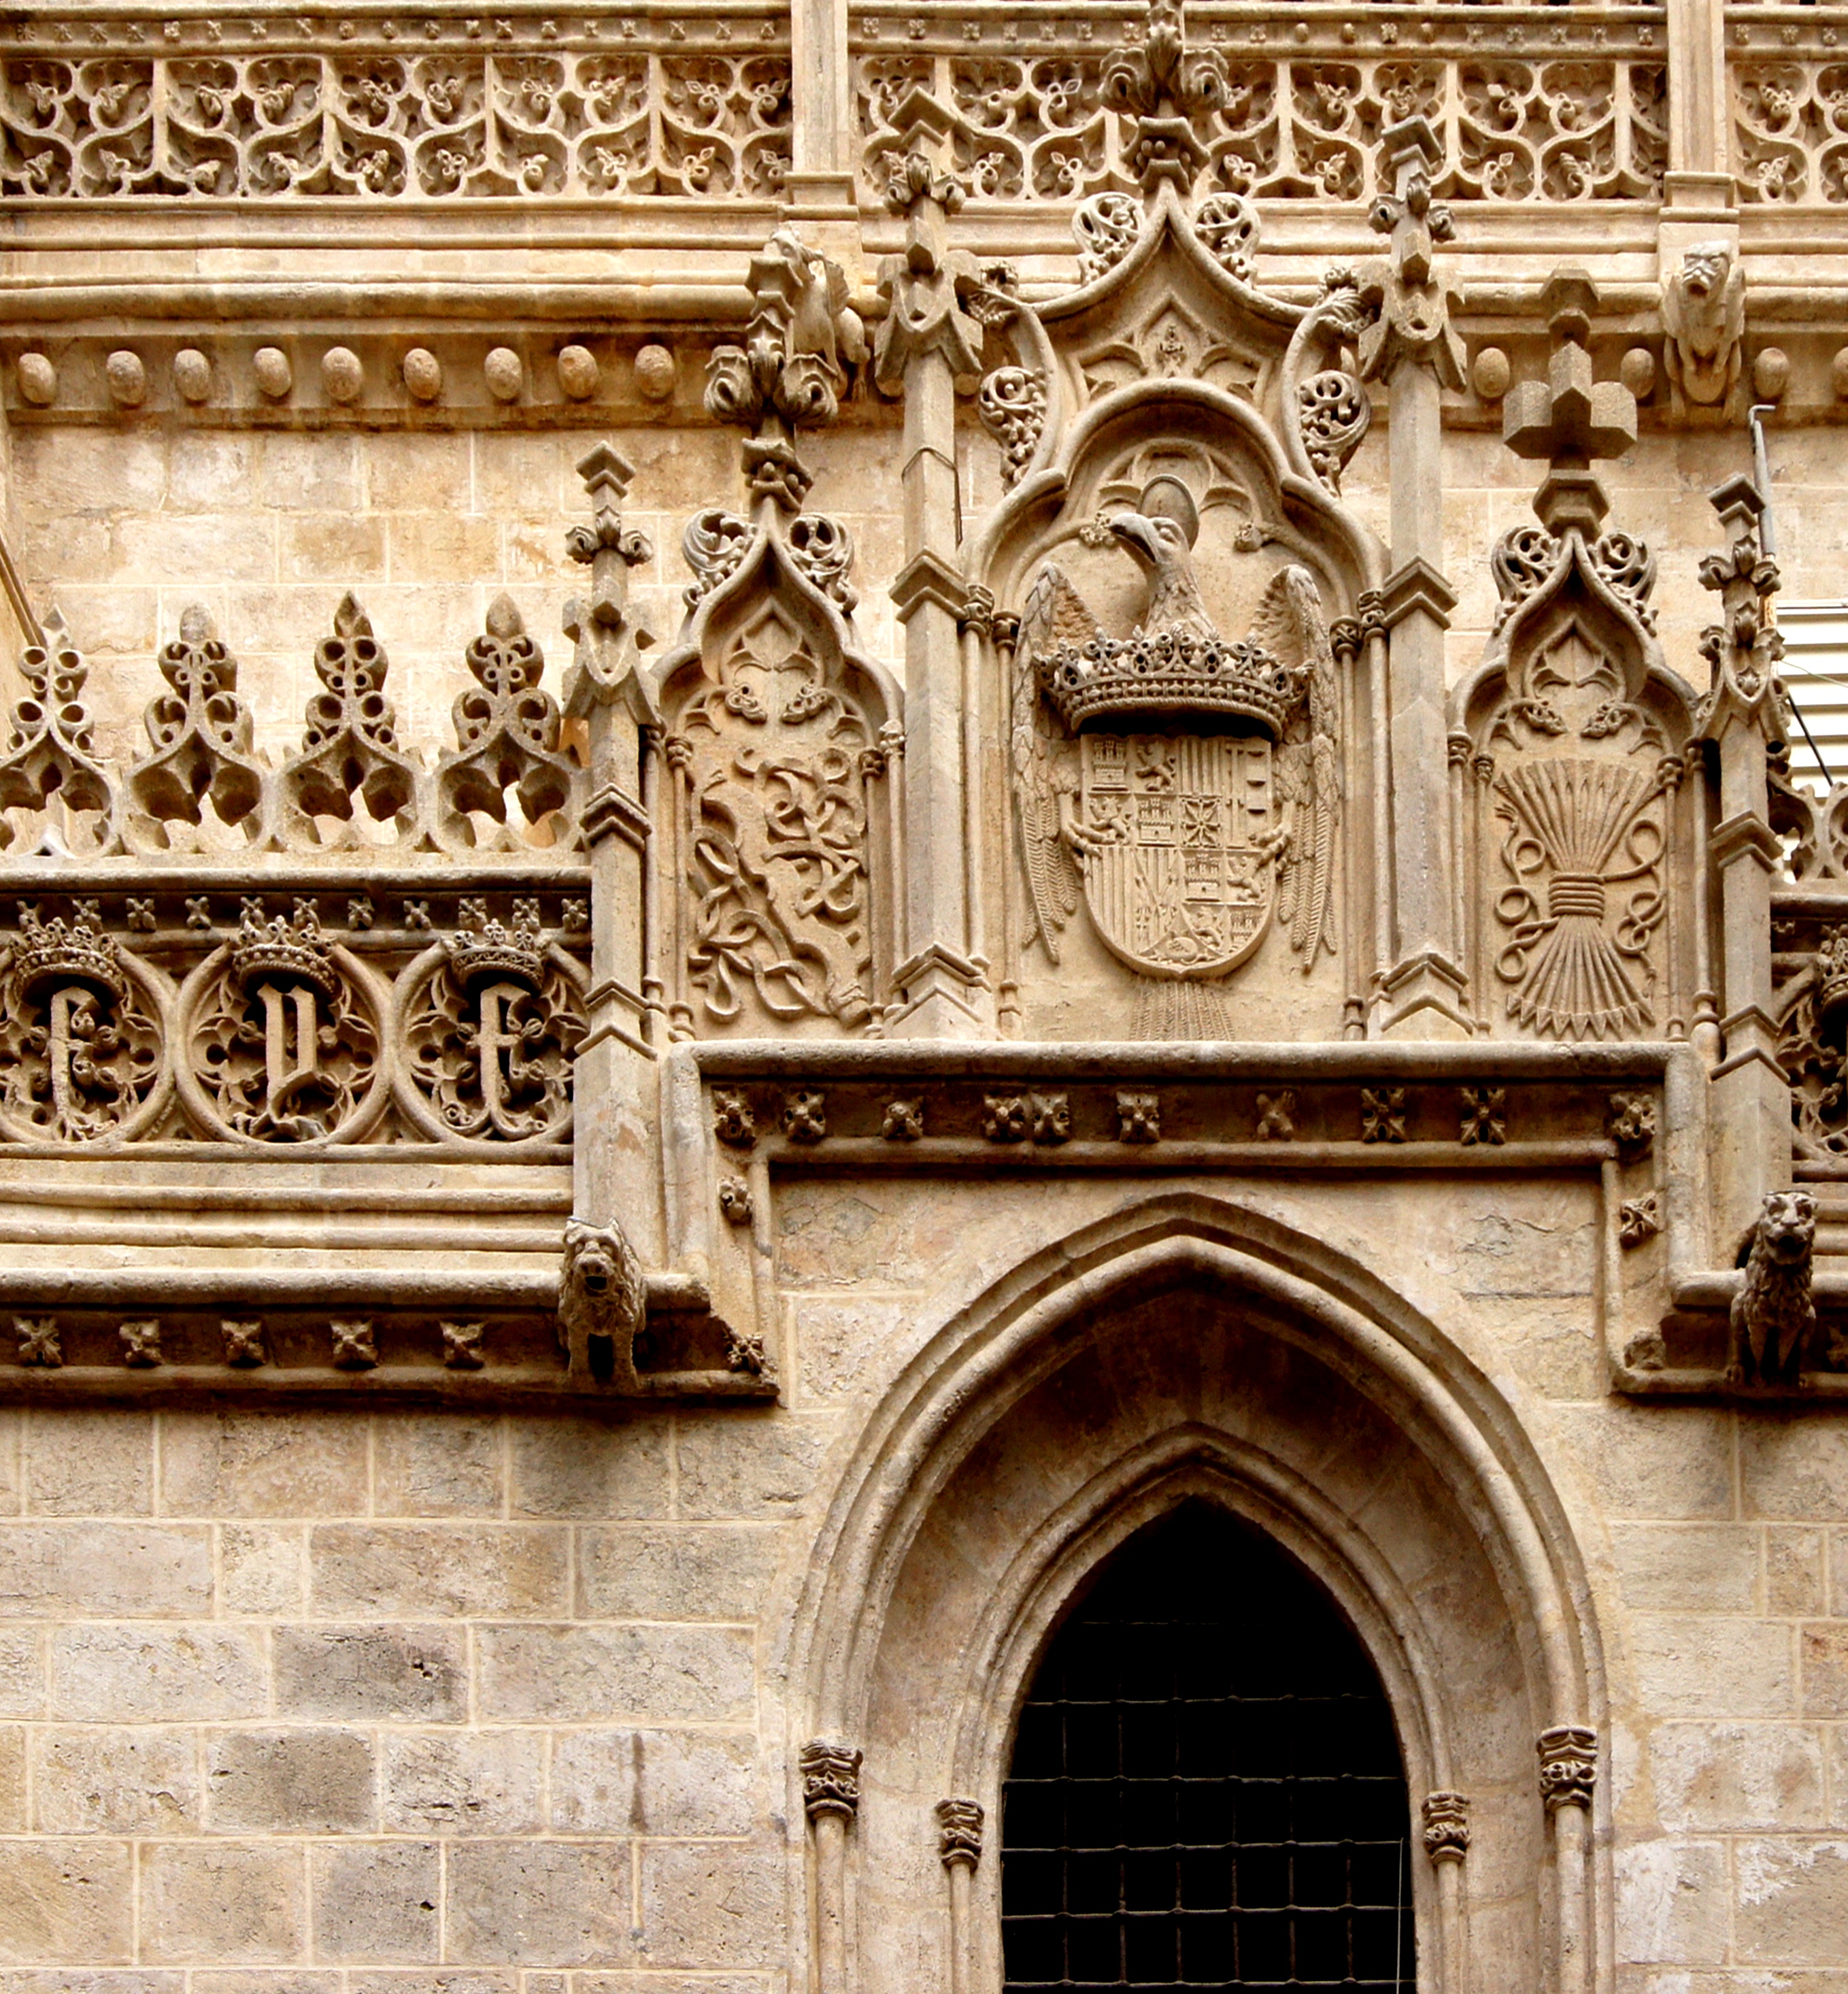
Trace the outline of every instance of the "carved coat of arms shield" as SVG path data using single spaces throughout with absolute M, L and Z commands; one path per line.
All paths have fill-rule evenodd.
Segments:
M 1241 962 L 1261 940 L 1272 913 L 1277 875 L 1262 841 L 1275 822 L 1271 742 L 1260 736 L 1186 732 L 1117 735 L 1088 731 L 1083 735 L 1077 846 L 1083 894 L 1099 933 L 1114 954 L 1141 975 L 1165 979 L 1219 978 Z

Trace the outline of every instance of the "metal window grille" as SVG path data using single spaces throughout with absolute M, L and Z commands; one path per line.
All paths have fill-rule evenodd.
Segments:
M 1210 1506 L 1189 1504 L 1136 1536 L 1115 1555 L 1049 1644 L 1023 1708 L 1004 1796 L 1001 1886 L 1004 1975 L 1009 1992 L 1072 1988 L 1343 1988 L 1384 1994 L 1414 1984 L 1408 1794 L 1389 1709 L 1371 1662 L 1318 1584 L 1269 1541 Z

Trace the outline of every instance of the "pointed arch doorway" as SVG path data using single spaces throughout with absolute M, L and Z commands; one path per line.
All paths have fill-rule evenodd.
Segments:
M 1408 1787 L 1387 1696 L 1365 1649 L 1325 1590 L 1275 1542 L 1215 1505 L 1196 1498 L 1144 1526 L 1106 1560 L 1049 1639 L 1022 1704 L 1002 1797 L 1001 1900 L 1003 1968 L 1007 1994 L 1048 1994 L 1077 1989 L 1338 1988 L 1388 1994 L 1415 1981 Z

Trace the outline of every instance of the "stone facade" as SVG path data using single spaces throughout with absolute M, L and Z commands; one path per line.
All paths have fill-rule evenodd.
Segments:
M 1461 8 L 717 0 L 630 12 L 211 14 L 85 0 L 0 23 L 0 577 L 12 620 L 0 832 L 0 1994 L 999 1994 L 1001 1786 L 1034 1664 L 1099 1561 L 1185 1499 L 1218 1503 L 1274 1537 L 1332 1595 L 1377 1668 L 1399 1733 L 1421 1994 L 1838 1994 L 1848 1922 L 1848 790 L 1819 783 L 1778 673 L 1777 598 L 1840 595 L 1848 349 L 1845 9 L 1716 1 Z

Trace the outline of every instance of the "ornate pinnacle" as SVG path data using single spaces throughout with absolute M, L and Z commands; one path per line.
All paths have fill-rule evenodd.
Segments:
M 1415 117 L 1390 127 L 1383 143 L 1395 191 L 1377 197 L 1368 214 L 1370 227 L 1391 238 L 1389 259 L 1369 266 L 1364 291 L 1377 317 L 1360 339 L 1360 360 L 1363 379 L 1387 379 L 1407 360 L 1430 368 L 1442 387 L 1459 388 L 1463 378 L 1461 344 L 1449 322 L 1447 299 L 1436 273 L 1434 248 L 1453 238 L 1455 224 L 1449 207 L 1434 199 L 1431 176 L 1442 160 L 1442 148 L 1427 122 Z
M 634 475 L 634 467 L 607 443 L 599 443 L 577 466 L 593 510 L 591 523 L 570 529 L 566 541 L 570 557 L 591 569 L 591 591 L 588 598 L 573 597 L 564 605 L 563 629 L 576 643 L 575 667 L 567 694 L 568 709 L 576 714 L 610 697 L 625 683 L 636 686 L 643 721 L 652 718 L 652 707 L 633 670 L 633 648 L 653 640 L 646 622 L 631 616 L 628 598 L 629 569 L 652 559 L 652 546 L 642 533 L 625 527 L 619 508 Z
M 715 419 L 752 430 L 744 447 L 744 465 L 754 495 L 792 513 L 800 510 L 813 479 L 792 447 L 795 431 L 831 424 L 847 385 L 847 368 L 864 357 L 864 331 L 858 317 L 849 308 L 847 280 L 840 268 L 787 229 L 779 229 L 750 266 L 748 282 L 755 303 L 744 345 L 716 348 L 708 364 L 704 405 Z
M 588 608 L 596 622 L 611 629 L 621 627 L 626 611 L 628 568 L 647 563 L 652 557 L 652 546 L 640 531 L 624 528 L 620 506 L 635 474 L 630 462 L 607 443 L 599 443 L 577 466 L 592 505 L 593 522 L 568 529 L 566 546 L 571 560 L 593 568 L 593 594 Z
M 1761 728 L 1771 741 L 1783 742 L 1792 716 L 1777 672 L 1783 655 L 1782 638 L 1772 622 L 1771 598 L 1781 586 L 1778 564 L 1763 551 L 1758 526 L 1766 502 L 1752 479 L 1742 475 L 1726 481 L 1708 495 L 1730 540 L 1726 553 L 1703 557 L 1698 571 L 1702 586 L 1720 595 L 1721 622 L 1703 630 L 1699 647 L 1713 668 L 1713 684 L 1700 711 L 1701 737 L 1716 740 L 1734 718 Z
M 890 114 L 901 137 L 901 149 L 888 156 L 888 205 L 906 220 L 904 255 L 882 261 L 879 285 L 891 307 L 877 331 L 874 358 L 875 379 L 888 393 L 899 391 L 909 361 L 926 352 L 939 352 L 953 375 L 968 375 L 981 371 L 983 327 L 966 309 L 967 300 L 984 286 L 976 258 L 948 246 L 946 218 L 962 205 L 963 190 L 948 168 L 954 120 L 926 91 L 914 86 Z

